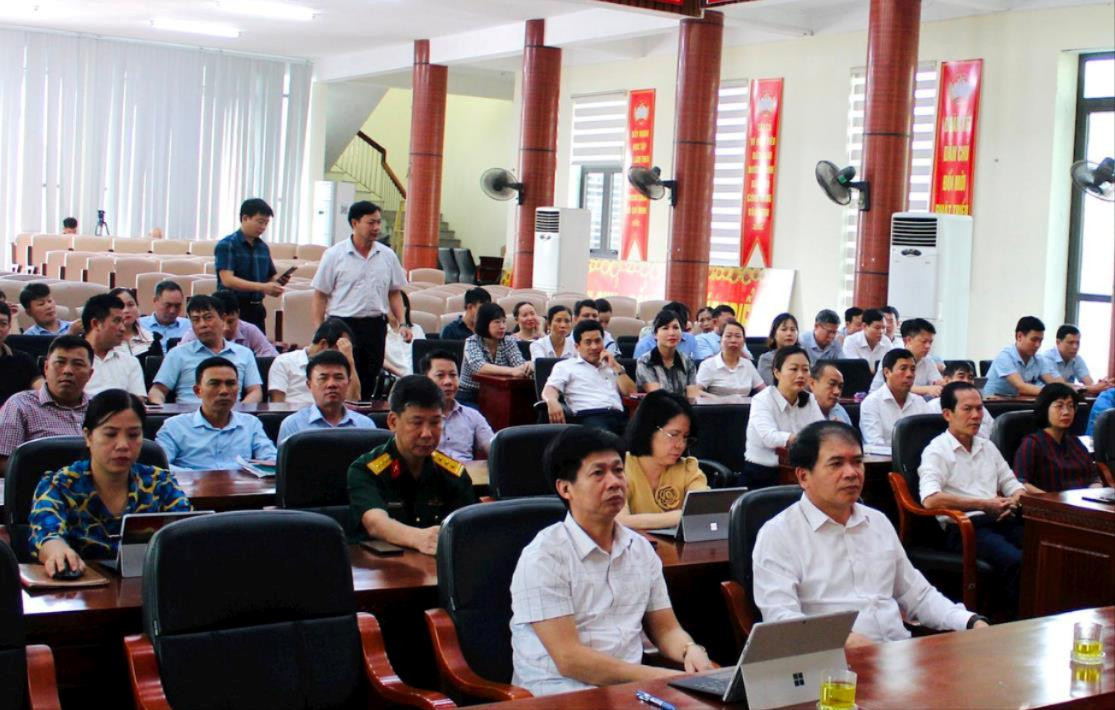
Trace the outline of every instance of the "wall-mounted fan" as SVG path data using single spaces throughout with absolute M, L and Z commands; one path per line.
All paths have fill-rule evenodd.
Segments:
M 1106 201 L 1115 201 L 1115 158 L 1107 157 L 1098 164 L 1083 160 L 1074 163 L 1071 168 L 1071 175 L 1074 185 L 1085 193 Z
M 852 190 L 858 191 L 858 207 L 860 211 L 866 211 L 870 209 L 869 193 L 869 183 L 865 181 L 854 181 L 856 174 L 855 168 L 851 166 L 840 168 L 830 161 L 821 161 L 816 166 L 815 173 L 817 181 L 828 197 L 834 202 L 841 205 L 848 205 L 852 200 Z
M 650 168 L 642 166 L 634 166 L 629 170 L 627 175 L 629 183 L 641 194 L 652 200 L 658 200 L 665 196 L 666 190 L 670 190 L 670 206 L 676 206 L 678 197 L 676 180 L 661 180 L 661 169 L 657 167 Z
M 481 178 L 481 187 L 485 194 L 494 200 L 507 201 L 518 195 L 518 204 L 522 205 L 525 196 L 523 183 L 518 181 L 514 174 L 508 170 L 500 168 L 491 168 L 484 172 Z

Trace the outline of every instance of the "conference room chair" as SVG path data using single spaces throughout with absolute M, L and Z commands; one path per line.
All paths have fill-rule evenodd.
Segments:
M 118 254 L 145 254 L 150 253 L 152 240 L 146 238 L 124 237 L 120 237 L 112 239 L 112 251 Z
M 612 308 L 613 319 L 617 316 L 631 318 L 638 317 L 639 309 L 639 305 L 636 299 L 629 297 L 617 295 L 609 295 L 604 298 L 611 304 Z M 651 319 L 654 318 L 652 313 Z
M 11 259 L 11 263 L 17 267 L 21 272 L 26 270 L 28 266 L 29 250 L 32 243 L 33 233 L 18 233 L 12 244 Z
M 195 274 L 202 275 L 204 267 L 204 262 L 200 261 L 200 257 L 184 257 L 169 258 L 160 260 L 158 270 L 161 272 L 171 274 L 178 276 L 193 275 Z
M 430 352 L 437 350 L 446 350 L 454 355 L 460 363 L 463 358 L 464 340 L 454 340 L 434 338 L 427 338 L 425 339 L 416 339 L 412 341 L 412 360 L 415 367 L 418 367 L 423 357 Z
M 62 281 L 50 284 L 51 294 L 56 304 L 72 309 L 82 308 L 88 299 L 93 296 L 106 293 L 106 288 L 97 284 L 77 282 Z
M 463 315 L 463 309 L 460 311 L 455 311 L 444 314 L 439 317 L 439 331 L 447 325 Z
M 276 498 L 280 508 L 304 510 L 328 516 L 339 523 L 346 532 L 354 532 L 360 523 L 350 518 L 347 484 L 347 471 L 352 462 L 360 456 L 387 442 L 393 434 L 384 429 L 348 429 L 308 430 L 293 435 L 283 442 L 278 451 L 276 473 Z
M 745 344 L 749 352 L 751 352 L 756 364 L 759 357 L 770 349 L 766 337 L 745 337 Z M 848 392 L 846 385 L 844 391 Z
M 308 280 L 312 280 L 316 274 L 319 267 L 318 263 L 314 262 L 300 265 L 296 267 L 292 275 L 292 278 L 304 278 Z
M 216 240 L 192 240 L 188 242 L 188 253 L 192 256 L 214 256 L 215 252 Z
M 632 358 L 639 339 L 638 336 L 615 336 L 616 340 L 617 349 L 621 357 L 628 358 Z
M 992 363 L 992 360 L 979 360 L 979 377 L 986 377 Z
M 143 432 L 144 438 L 154 441 L 157 434 L 167 419 L 175 415 L 158 413 L 149 413 L 144 417 Z
M 115 287 L 115 257 L 111 255 L 90 256 L 86 261 L 86 266 L 81 280 L 90 283 L 94 283 L 104 287 L 110 289 Z
M 333 520 L 300 511 L 239 511 L 182 520 L 159 530 L 150 541 L 143 569 L 143 634 L 124 637 L 125 654 L 136 705 L 141 708 L 174 708 L 178 710 L 219 707 L 286 709 L 381 707 L 389 703 L 426 708 L 453 707 L 443 695 L 406 686 L 390 667 L 377 621 L 369 614 L 358 612 L 344 532 Z
M 761 620 L 761 614 L 755 603 L 753 592 L 753 580 L 752 555 L 758 534 L 764 524 L 800 499 L 803 491 L 798 485 L 780 485 L 749 491 L 740 496 L 733 504 L 729 513 L 729 568 L 731 579 L 721 583 L 721 590 L 728 612 L 728 617 L 738 645 L 742 647 L 755 623 Z
M 528 496 L 544 496 L 555 495 L 555 491 L 548 481 L 539 464 L 542 453 L 546 447 L 558 434 L 574 425 L 545 423 L 507 427 L 497 432 L 491 442 L 488 460 L 489 488 L 494 498 L 501 499 Z
M 297 245 L 293 243 L 281 243 L 269 242 L 268 245 L 273 261 L 275 259 L 297 259 Z
M 609 322 L 608 330 L 617 340 L 623 337 L 633 337 L 637 340 L 642 328 L 647 324 L 639 319 L 630 317 L 613 315 Z
M 217 282 L 215 278 L 199 278 L 190 283 L 189 292 L 189 296 L 206 295 L 210 295 L 216 292 L 217 288 Z
M 216 275 L 217 273 L 216 267 L 215 262 L 206 262 L 204 265 L 204 269 L 203 273 L 209 275 Z
M 444 279 L 443 283 L 454 283 L 458 281 L 460 272 L 455 259 L 450 248 L 444 247 L 438 247 L 438 263 L 440 268 L 444 274 Z
M 25 708 L 36 710 L 56 709 L 60 707 L 53 656 L 50 648 L 45 645 L 26 645 L 21 586 L 18 563 L 13 552 L 7 545 L 0 543 L 0 707 L 21 710 Z
M 475 284 L 456 282 L 452 283 L 447 283 L 439 286 L 437 290 L 444 290 L 453 294 L 462 294 L 475 286 Z
M 65 252 L 65 255 L 60 276 L 63 280 L 74 282 L 83 282 L 85 273 L 89 259 L 98 256 L 103 256 L 104 252 L 78 251 Z
M 254 413 L 259 419 L 268 438 L 274 443 L 278 442 L 279 432 L 284 419 L 294 412 L 284 411 L 264 411 Z
M 536 312 L 544 315 L 547 307 L 547 297 L 527 292 L 517 293 L 513 291 L 507 295 L 493 300 L 504 309 L 509 317 L 510 317 L 516 304 L 523 302 L 528 302 L 535 308 Z
M 164 356 L 158 355 L 147 355 L 143 362 L 144 379 L 147 390 L 150 391 L 162 362 Z M 175 392 L 172 389 L 166 396 L 167 403 L 173 401 Z M 164 349 L 169 349 L 170 343 L 165 341 L 162 345 Z
M 544 317 L 546 312 L 551 308 L 555 306 L 565 306 L 571 311 L 574 309 L 575 305 L 579 300 L 583 300 L 584 297 L 570 296 L 555 296 L 546 301 L 545 308 L 538 312 Z
M 459 702 L 467 699 L 497 702 L 532 697 L 525 689 L 510 685 L 513 669 L 510 635 L 511 603 L 511 579 L 522 551 L 542 529 L 562 520 L 567 515 L 564 503 L 556 496 L 503 500 L 461 508 L 446 518 L 440 528 L 436 563 L 440 608 L 425 611 L 425 615 L 442 683 Z
M 438 295 L 430 295 L 419 292 L 409 295 L 410 305 L 411 309 L 421 311 L 439 316 L 446 312 L 446 299 Z
M 308 261 L 312 261 L 319 262 L 328 247 L 316 244 L 298 244 L 296 250 L 296 258 Z
M 106 236 L 76 235 L 73 239 L 73 248 L 75 251 L 98 252 L 108 252 L 113 251 L 115 239 L 111 237 Z
M 493 299 L 497 299 L 511 294 L 512 289 L 506 286 L 500 284 L 491 284 L 486 284 L 482 287 L 487 290 Z
M 711 404 L 693 407 L 697 440 L 689 453 L 701 460 L 711 460 L 723 465 L 731 472 L 733 481 L 741 477 L 744 466 L 745 439 L 750 409 L 750 404 Z
M 453 248 L 452 252 L 458 268 L 458 282 L 469 284 L 476 284 L 476 265 L 470 249 L 466 248 Z
M 831 360 L 835 367 L 840 370 L 844 378 L 844 385 L 843 390 L 844 396 L 850 396 L 862 392 L 868 392 L 874 375 L 867 360 L 860 358 L 841 358 Z
M 311 344 L 313 335 L 316 329 L 313 324 L 312 309 L 314 291 L 311 289 L 293 291 L 289 290 L 281 296 L 281 309 L 275 311 L 275 327 L 273 332 L 275 340 L 300 346 L 306 346 Z
M 157 239 L 151 241 L 151 253 L 158 255 L 177 256 L 175 255 L 186 256 L 189 252 L 190 246 L 190 242 L 184 240 L 170 239 Z
M 29 517 L 36 488 L 43 476 L 75 462 L 88 458 L 88 451 L 83 436 L 53 436 L 26 442 L 15 448 L 8 462 L 4 491 L 4 521 L 9 534 L 12 548 L 20 562 L 32 562 Z M 144 439 L 139 458 L 140 463 L 163 468 L 169 467 L 165 454 L 155 442 Z
M 1039 428 L 1034 422 L 1032 410 L 1019 410 L 1004 413 L 993 420 L 991 439 L 1009 465 L 1013 465 L 1014 456 L 1021 443 L 1022 439 Z
M 44 274 L 44 267 L 47 253 L 51 251 L 68 250 L 73 249 L 73 235 L 53 235 L 39 234 L 33 236 L 30 249 L 30 267 L 35 269 L 37 273 Z
M 45 276 L 61 279 L 64 277 L 64 269 L 65 257 L 72 252 L 68 250 L 53 250 L 46 253 L 42 271 Z
M 547 299 L 551 296 L 547 292 L 540 289 L 532 288 L 514 288 L 508 290 L 503 296 L 535 296 Z M 484 285 L 485 290 L 489 289 L 489 285 Z
M 408 295 L 425 291 L 434 288 L 434 285 L 422 282 L 412 282 L 404 285 L 401 290 Z M 448 294 L 443 293 L 441 297 L 446 297 Z
M 960 578 L 962 601 L 969 610 L 978 610 L 980 581 L 992 573 L 991 567 L 976 557 L 975 534 L 973 525 L 963 512 L 944 508 L 925 509 L 920 500 L 918 470 L 924 448 L 937 436 L 947 430 L 947 422 L 938 414 L 908 416 L 898 421 L 893 434 L 892 449 L 893 466 L 898 470 L 887 475 L 895 496 L 899 517 L 899 537 L 912 564 L 931 580 L 942 577 Z M 958 525 L 962 541 L 962 552 L 956 553 L 946 547 L 944 533 L 935 516 L 945 516 Z
M 1094 425 L 1093 434 L 1094 456 L 1108 487 L 1115 487 L 1115 409 L 1110 409 L 1099 414 Z
M 115 264 L 115 287 L 135 288 L 137 292 L 136 300 L 141 313 L 151 313 L 155 287 L 160 282 L 166 280 L 176 280 L 175 275 L 159 271 L 159 261 L 151 257 L 117 257 Z
M 634 318 L 635 317 L 647 322 L 651 322 L 655 317 L 669 301 L 661 299 L 650 299 L 639 302 Z M 613 300 L 613 315 L 626 315 L 616 311 L 616 305 Z M 612 301 L 612 299 L 607 300 Z
M 976 363 L 974 360 L 962 359 L 947 359 L 943 361 L 946 368 L 956 364 L 963 364 L 967 366 L 973 374 L 973 377 L 977 375 L 978 371 Z
M 424 333 L 428 335 L 437 335 L 439 332 L 440 319 L 438 315 L 418 310 L 411 310 L 410 316 L 412 324 L 421 327 Z
M 44 279 L 42 277 L 34 274 L 10 272 L 0 273 L 0 280 L 6 280 L 27 282 Z
M 446 312 L 452 313 L 455 312 L 460 312 L 464 310 L 464 296 L 463 292 L 448 296 L 445 300 L 446 304 Z
M 445 272 L 439 269 L 427 268 L 415 268 L 410 271 L 409 276 L 409 281 L 414 282 L 424 282 L 438 285 L 446 283 L 446 276 Z

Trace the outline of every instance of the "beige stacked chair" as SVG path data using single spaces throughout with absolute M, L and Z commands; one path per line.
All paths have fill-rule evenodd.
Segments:
M 43 277 L 33 274 L 9 272 L 2 272 L 0 275 L 0 280 L 6 280 L 22 282 L 29 282 L 39 280 L 43 280 Z
M 189 296 L 206 295 L 210 295 L 217 290 L 217 284 L 216 279 L 210 278 L 198 278 L 192 281 L 189 292 Z M 186 289 L 184 283 L 182 288 Z
M 412 310 L 422 311 L 439 316 L 446 312 L 446 299 L 438 295 L 429 295 L 419 292 L 420 293 L 409 294 L 409 298 Z
M 204 273 L 210 275 L 216 275 L 217 273 L 216 267 L 215 262 L 206 262 L 204 266 Z
M 51 251 L 66 250 L 71 250 L 73 243 L 73 235 L 65 235 L 37 234 L 32 236 L 30 268 L 41 270 L 46 260 L 46 254 Z
M 216 241 L 212 240 L 199 240 L 189 242 L 189 254 L 193 256 L 214 256 L 215 252 Z
M 178 275 L 191 275 L 196 274 L 200 275 L 204 273 L 204 262 L 198 258 L 178 258 L 164 259 L 159 262 L 159 271 L 166 273 Z
M 108 287 L 114 287 L 115 263 L 115 257 L 108 255 L 102 255 L 87 258 L 85 273 L 82 280 L 90 283 L 94 283 Z
M 445 283 L 445 274 L 441 269 L 425 268 L 417 268 L 410 271 L 409 278 L 410 282 L 425 282 L 439 285 Z
M 446 299 L 446 307 L 447 311 L 456 312 L 464 311 L 464 294 L 457 294 Z
M 312 279 L 316 274 L 319 266 L 318 262 L 312 262 L 297 266 L 292 276 L 293 277 Z
M 546 298 L 535 294 L 513 293 L 495 300 L 510 316 L 515 305 L 520 302 L 528 302 L 532 304 L 539 313 L 544 312 L 546 308 Z
M 131 256 L 127 257 L 115 257 L 114 267 L 115 275 L 115 287 L 137 288 L 137 277 L 142 274 L 154 272 L 159 272 L 159 261 L 157 257 Z
M 445 284 L 439 287 L 446 290 L 447 292 L 455 294 L 462 294 L 466 291 L 476 286 L 474 284 L 456 283 L 451 283 L 449 284 Z
M 612 309 L 613 316 L 638 317 L 643 318 L 639 314 L 637 301 L 633 298 L 615 295 L 603 297 L 612 305 Z M 654 314 L 651 314 L 652 319 Z
M 184 256 L 188 254 L 190 243 L 184 240 L 178 240 L 159 239 L 151 241 L 151 253 L 158 255 L 172 256 L 179 255 Z
M 608 331 L 616 338 L 624 336 L 638 336 L 641 330 L 646 324 L 640 319 L 613 315 L 609 322 Z
M 561 305 L 573 310 L 575 305 L 579 300 L 583 300 L 583 297 L 563 296 L 557 296 L 550 298 L 546 305 L 546 310 L 554 306 Z
M 73 251 L 71 252 L 66 252 L 63 265 L 64 269 L 62 276 L 63 280 L 80 282 L 84 280 L 84 276 L 88 260 L 92 258 L 105 256 L 100 252 Z
M 28 265 L 28 248 L 31 246 L 33 233 L 21 233 L 17 235 L 12 247 L 13 250 L 11 263 L 22 271 L 26 270 Z
M 411 322 L 415 325 L 421 327 L 427 337 L 434 338 L 440 331 L 440 315 L 436 315 L 428 312 L 411 310 Z
M 148 254 L 151 250 L 152 239 L 144 238 L 127 238 L 121 237 L 113 239 L 113 243 L 112 250 L 118 254 Z
M 558 291 L 551 295 L 551 298 L 560 298 L 565 297 L 574 298 L 578 300 L 582 300 L 589 297 L 586 293 L 575 291 Z
M 63 281 L 50 284 L 52 296 L 57 304 L 73 309 L 83 307 L 86 301 L 93 296 L 106 293 L 108 289 L 101 285 L 97 284 Z
M 526 289 L 511 289 L 504 295 L 509 296 L 537 296 L 543 298 L 544 300 L 549 298 L 549 293 L 539 289 L 528 288 Z
M 284 293 L 282 297 L 282 330 L 280 339 L 284 342 L 305 346 L 310 344 L 315 330 L 313 323 L 312 312 L 313 290 L 295 290 Z
M 8 278 L 2 278 L 0 281 L 0 292 L 4 292 L 5 300 L 9 303 L 19 304 L 19 295 L 23 288 L 29 284 L 38 281 L 48 282 L 46 279 L 19 280 Z M 20 312 L 23 312 L 22 306 Z
M 490 294 L 493 299 L 497 299 L 511 294 L 511 289 L 508 287 L 496 284 L 481 286 Z
M 278 274 L 280 275 L 290 268 L 296 268 L 304 264 L 293 258 L 289 259 L 275 258 L 273 254 L 272 259 Z
M 327 247 L 321 245 L 311 244 L 298 244 L 296 251 L 296 258 L 309 261 L 320 261 Z
M 638 308 L 635 315 L 640 319 L 648 322 L 652 321 L 657 314 L 669 301 L 659 299 L 642 301 L 638 304 Z M 613 316 L 621 315 L 615 302 L 621 297 L 611 297 L 607 299 L 613 303 Z
M 56 316 L 59 320 L 66 321 L 71 321 L 76 318 L 80 319 L 80 309 L 72 309 L 68 307 L 60 305 L 56 305 Z M 19 330 L 25 330 L 33 326 L 34 322 L 27 313 L 25 309 L 21 309 L 16 320 Z M 17 332 L 14 328 L 12 333 Z
M 439 326 L 436 332 L 440 333 L 441 329 L 455 320 L 463 314 L 462 312 L 453 312 L 441 315 L 439 319 Z
M 273 260 L 286 259 L 293 259 L 297 258 L 297 245 L 292 243 L 267 243 Z
M 73 244 L 73 249 L 78 251 L 99 252 L 103 253 L 113 251 L 114 238 L 107 236 L 95 236 L 79 235 L 74 237 Z
M 156 284 L 164 280 L 177 280 L 175 275 L 156 272 L 140 273 L 136 278 L 134 286 L 137 293 L 136 300 L 141 313 L 147 314 L 151 312 Z M 183 286 L 183 294 L 188 293 L 188 287 Z M 118 279 L 117 286 L 121 285 Z
M 42 263 L 41 274 L 54 278 L 61 278 L 66 256 L 71 252 L 67 250 L 52 250 L 46 253 Z
M 405 284 L 402 289 L 408 295 L 429 290 L 433 287 L 430 284 L 419 282 Z M 443 293 L 442 296 L 449 295 Z

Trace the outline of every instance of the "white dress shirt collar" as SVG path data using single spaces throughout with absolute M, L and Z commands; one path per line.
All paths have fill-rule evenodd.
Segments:
M 619 557 L 632 543 L 634 539 L 634 534 L 619 523 L 613 522 L 613 545 L 610 553 L 603 550 L 584 530 L 568 511 L 563 523 L 569 535 L 571 543 L 577 555 L 578 559 L 583 560 L 595 551 L 599 551 L 603 555 L 613 558 Z

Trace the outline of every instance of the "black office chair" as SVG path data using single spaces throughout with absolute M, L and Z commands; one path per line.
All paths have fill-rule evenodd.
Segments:
M 459 365 L 463 361 L 464 340 L 434 339 L 423 339 L 419 338 L 412 341 L 412 359 L 414 367 L 417 369 L 423 357 L 430 352 L 437 350 L 446 350 L 455 356 Z
M 745 440 L 750 408 L 750 404 L 713 404 L 693 407 L 696 423 L 697 441 L 689 453 L 701 460 L 711 460 L 724 466 L 732 475 L 733 480 L 737 479 L 742 473 L 744 466 Z
M 530 348 L 531 344 L 529 341 L 519 340 L 516 343 L 521 354 L 525 361 L 531 361 L 531 355 Z
M 18 335 L 14 334 L 8 336 L 4 343 L 15 349 L 27 354 L 34 359 L 45 356 L 49 347 L 55 336 Z
M 1014 456 L 1023 439 L 1029 434 L 1038 430 L 1032 410 L 1019 410 L 1004 413 L 994 419 L 991 436 L 991 440 L 1009 465 L 1013 465 Z
M 253 413 L 261 422 L 267 436 L 273 443 L 277 443 L 281 426 L 286 417 L 290 416 L 294 412 L 284 411 L 265 411 Z
M 469 506 L 455 511 L 442 523 L 438 539 L 437 573 L 440 608 L 425 611 L 441 678 L 455 696 L 492 701 L 512 700 L 531 696 L 524 689 L 509 685 L 513 670 L 510 638 L 511 600 L 511 580 L 522 551 L 542 529 L 562 520 L 566 514 L 566 506 L 557 496 L 513 499 Z
M 895 497 L 899 515 L 899 536 L 913 565 L 929 578 L 944 576 L 960 577 L 962 585 L 962 600 L 968 609 L 975 610 L 978 605 L 980 578 L 991 574 L 992 570 L 988 564 L 976 558 L 974 527 L 963 512 L 942 508 L 927 509 L 921 504 L 918 471 L 923 450 L 935 437 L 947 430 L 947 422 L 938 414 L 908 416 L 898 421 L 895 427 L 892 443 L 893 466 L 898 470 L 888 475 Z M 964 548 L 960 554 L 946 548 L 944 532 L 936 519 L 937 515 L 943 515 L 959 526 Z
M 542 398 L 542 392 L 551 373 L 559 358 L 537 358 L 533 360 L 534 369 L 533 374 L 536 393 L 536 400 L 534 408 L 538 416 L 537 424 L 542 425 L 550 423 L 546 405 Z M 575 415 L 571 409 L 564 404 L 564 397 L 560 397 L 567 422 L 572 421 Z
M 450 248 L 442 247 L 438 247 L 438 260 L 439 266 L 444 273 L 446 283 L 454 283 L 459 281 L 460 272 L 455 258 Z
M 340 429 L 303 431 L 293 435 L 283 442 L 278 451 L 276 477 L 276 495 L 279 508 L 298 509 L 323 514 L 337 521 L 347 533 L 355 532 L 359 523 L 350 518 L 347 476 L 349 467 L 355 459 L 388 441 L 393 434 L 385 429 L 348 429 Z
M 975 361 L 966 359 L 950 360 L 947 359 L 943 361 L 946 367 L 946 368 L 951 366 L 955 363 L 963 363 L 969 368 L 973 375 L 973 377 L 977 376 L 979 372 Z
M 634 350 L 639 340 L 638 336 L 620 336 L 616 338 L 617 348 L 621 357 L 628 358 L 633 358 L 634 354 Z
M 730 621 L 738 644 L 742 646 L 755 623 L 762 619 L 754 600 L 753 585 L 752 554 L 758 534 L 764 524 L 801 498 L 803 489 L 796 485 L 781 485 L 746 492 L 734 502 L 729 512 L 729 567 L 731 579 L 721 583 L 721 589 L 728 609 Z
M 498 499 L 528 496 L 547 496 L 556 494 L 543 472 L 540 463 L 542 453 L 550 442 L 565 429 L 575 425 L 546 423 L 508 427 L 497 432 L 491 442 L 488 464 L 489 487 L 493 496 Z
M 454 258 L 457 264 L 459 272 L 458 281 L 462 283 L 476 284 L 476 265 L 470 249 L 466 248 L 452 248 Z
M 137 707 L 212 708 L 369 708 L 392 702 L 427 708 L 444 707 L 445 696 L 404 686 L 389 666 L 374 616 L 358 613 L 344 533 L 334 521 L 302 511 L 238 511 L 183 520 L 159 530 L 151 539 L 143 569 L 143 634 L 125 637 L 125 649 Z
M 1115 487 L 1115 477 L 1113 473 L 1115 469 L 1115 409 L 1110 409 L 1098 415 L 1093 431 L 1093 439 L 1095 459 L 1099 465 L 1107 486 Z
M 158 432 L 167 419 L 175 415 L 165 414 L 150 413 L 145 416 L 143 426 L 144 438 L 154 441 Z
M 18 564 L 14 554 L 7 545 L 0 543 L 0 690 L 0 707 L 16 710 L 60 707 L 52 651 L 47 645 L 26 646 L 25 625 L 22 604 L 22 592 Z
M 163 356 L 157 355 L 147 355 L 143 362 L 143 370 L 145 385 L 149 392 L 163 361 Z M 167 396 L 167 401 L 173 401 L 174 393 L 172 389 Z
M 980 377 L 986 377 L 989 370 L 993 361 L 991 360 L 980 360 L 979 363 L 979 373 L 978 373 Z
M 12 548 L 20 562 L 32 562 L 29 516 L 32 508 L 35 490 L 43 476 L 75 462 L 90 457 L 84 439 L 77 436 L 53 436 L 26 442 L 14 450 L 8 462 L 4 493 L 4 518 L 10 537 Z M 168 468 L 165 452 L 153 441 L 144 439 L 139 458 L 140 463 L 163 468 Z
M 637 369 L 637 360 L 632 357 L 625 357 L 621 356 L 616 358 L 617 363 L 623 366 L 629 378 L 635 381 Z
M 763 337 L 745 337 L 745 344 L 748 351 L 751 352 L 756 364 L 761 355 L 770 350 L 768 343 L 767 338 Z
M 867 361 L 860 358 L 842 358 L 831 361 L 836 368 L 840 370 L 844 378 L 843 392 L 847 397 L 860 392 L 868 392 L 874 375 Z
M 262 383 L 262 390 L 264 394 L 264 402 L 267 398 L 269 377 L 269 372 L 276 357 L 270 356 L 257 356 L 255 359 L 257 367 Z

